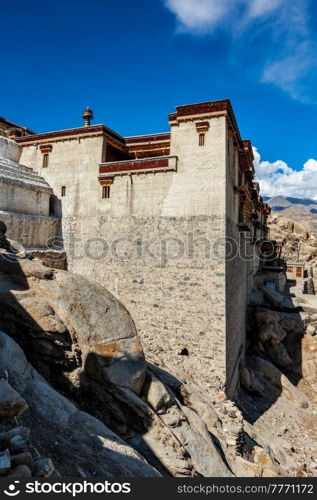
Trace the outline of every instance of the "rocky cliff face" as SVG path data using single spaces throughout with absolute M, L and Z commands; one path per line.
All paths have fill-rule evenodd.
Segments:
M 251 300 L 248 323 L 248 345 L 246 365 L 241 371 L 240 405 L 252 426 L 253 431 L 267 434 L 267 440 L 279 444 L 287 455 L 287 470 L 295 475 L 316 474 L 317 458 L 317 427 L 316 423 L 317 401 L 317 296 L 304 294 L 304 286 L 316 273 L 316 240 L 312 238 L 307 226 L 283 215 L 273 215 L 270 220 L 270 237 L 284 242 L 283 255 L 289 262 L 305 262 L 307 277 L 296 282 L 287 281 L 284 295 L 266 288 L 259 303 L 259 290 L 255 290 Z
M 260 307 L 253 307 L 250 311 L 248 342 L 248 350 L 245 367 L 241 371 L 241 388 L 239 396 L 239 405 L 248 421 L 246 429 L 251 429 L 248 425 L 252 424 L 250 435 L 259 433 L 272 448 L 279 447 L 281 451 L 273 454 L 277 460 L 282 450 L 285 475 L 299 476 L 308 475 L 317 476 L 317 427 L 316 423 L 317 405 L 317 348 L 316 325 L 317 316 L 303 311 L 290 313 L 264 304 Z M 258 443 L 264 443 L 259 438 Z
M 315 409 L 300 390 L 269 367 L 262 368 L 275 345 L 285 341 L 284 333 L 269 334 L 268 330 L 276 331 L 276 320 L 256 317 L 256 324 L 251 328 L 254 337 L 250 345 L 248 366 L 243 369 L 244 388 L 239 397 L 238 406 L 210 384 L 210 392 L 203 391 L 188 375 L 169 365 L 163 369 L 146 362 L 131 315 L 114 296 L 94 282 L 64 271 L 45 267 L 38 261 L 16 256 L 2 233 L 2 247 L 0 255 L 0 368 L 6 378 L 0 380 L 0 438 L 2 467 L 0 474 L 20 477 L 56 475 L 88 477 L 93 475 L 106 477 L 213 476 L 250 476 L 315 475 L 314 462 L 292 450 L 292 445 L 282 440 L 274 442 L 256 421 L 261 421 L 261 406 L 270 402 L 265 391 L 283 381 L 284 393 L 277 388 L 275 393 L 278 404 L 289 405 L 286 411 L 310 415 Z M 315 364 L 315 358 L 311 354 L 310 363 Z
M 280 240 L 284 242 L 283 254 L 284 258 L 290 262 L 304 262 L 307 272 L 307 278 L 312 281 L 310 288 L 317 291 L 317 241 L 316 234 L 311 229 L 311 225 L 307 223 L 305 217 L 302 217 L 300 222 L 295 218 L 286 217 L 283 215 L 277 214 L 273 214 L 270 219 L 270 234 L 272 239 Z

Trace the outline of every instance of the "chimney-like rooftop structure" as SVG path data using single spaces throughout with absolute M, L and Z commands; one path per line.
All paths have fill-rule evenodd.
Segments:
M 94 116 L 93 115 L 93 111 L 87 105 L 87 108 L 83 111 L 82 116 L 84 120 L 84 127 L 89 127 L 91 124 L 91 120 L 92 120 Z

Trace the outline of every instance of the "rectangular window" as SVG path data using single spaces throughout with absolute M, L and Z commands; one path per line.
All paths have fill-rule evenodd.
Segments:
M 61 195 L 63 198 L 66 194 L 66 186 L 62 186 L 61 191 Z
M 102 189 L 102 198 L 105 199 L 109 199 L 110 197 L 110 186 L 103 186 Z
M 296 270 L 296 277 L 302 277 L 302 269 L 301 267 L 297 267 Z
M 205 144 L 205 135 L 204 133 L 200 133 L 199 136 L 199 146 L 204 146 Z
M 43 168 L 47 168 L 48 167 L 49 159 L 49 155 L 48 153 L 44 153 L 43 156 Z

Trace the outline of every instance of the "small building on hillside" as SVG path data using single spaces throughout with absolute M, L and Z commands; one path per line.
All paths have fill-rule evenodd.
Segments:
M 297 263 L 287 262 L 287 278 L 291 280 L 303 279 L 304 278 L 305 264 L 303 263 Z

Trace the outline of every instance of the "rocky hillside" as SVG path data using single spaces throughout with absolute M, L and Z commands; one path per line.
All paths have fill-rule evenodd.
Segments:
M 307 278 L 313 280 L 315 290 L 317 291 L 317 237 L 311 232 L 309 224 L 306 224 L 306 219 L 302 219 L 299 223 L 296 219 L 284 216 L 273 212 L 269 220 L 270 232 L 270 238 L 284 242 L 283 253 L 284 258 L 290 262 L 304 262 L 307 272 Z
M 241 374 L 242 389 L 240 395 L 240 406 L 253 424 L 253 429 L 268 434 L 274 443 L 280 443 L 290 457 L 289 449 L 293 450 L 293 457 L 297 455 L 296 463 L 304 469 L 316 467 L 317 447 L 317 357 L 317 295 L 305 295 L 305 283 L 313 280 L 317 291 L 317 239 L 313 237 L 306 223 L 273 212 L 269 222 L 271 239 L 283 241 L 283 257 L 290 262 L 305 262 L 306 278 L 295 283 L 287 282 L 285 297 L 278 293 L 267 290 L 262 301 L 258 301 L 259 289 L 253 291 L 249 313 L 248 328 L 248 344 L 246 365 Z
M 315 430 L 316 403 L 305 384 L 314 389 L 316 378 L 316 320 L 310 320 L 310 334 L 304 328 L 295 311 L 289 317 L 272 317 L 271 306 L 266 299 L 251 311 L 247 365 L 241 369 L 242 388 L 236 402 L 227 400 L 226 395 L 211 385 L 208 393 L 193 382 L 189 376 L 174 367 L 149 364 L 146 360 L 131 316 L 119 301 L 105 289 L 94 282 L 62 270 L 49 268 L 19 252 L 20 258 L 13 251 L 2 224 L 0 238 L 0 369 L 3 375 L 0 381 L 0 472 L 1 476 L 30 477 L 64 476 L 79 477 L 101 476 L 105 477 L 220 476 L 312 476 L 317 474 Z M 310 378 L 303 373 L 298 374 L 299 362 L 304 356 L 311 371 Z M 307 357 L 298 340 L 307 337 Z M 285 351 L 297 361 L 290 365 Z M 305 441 L 306 429 L 311 431 L 310 442 Z M 305 381 L 304 387 L 299 387 L 299 378 Z M 298 437 L 298 425 L 304 430 Z M 293 342 L 286 341 L 287 336 L 292 336 Z

